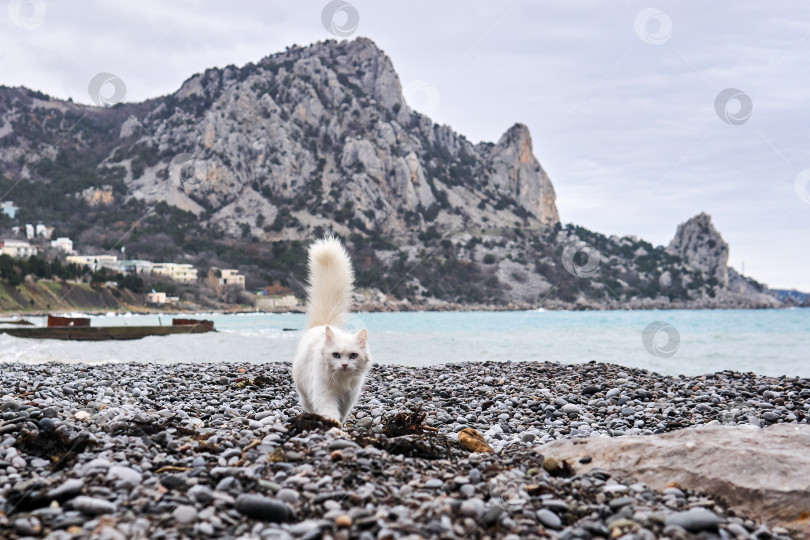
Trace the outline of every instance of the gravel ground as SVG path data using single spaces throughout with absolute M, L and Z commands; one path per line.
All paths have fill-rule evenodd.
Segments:
M 695 377 L 665 377 L 641 370 L 594 363 L 573 366 L 545 363 L 464 363 L 425 368 L 374 366 L 358 407 L 341 430 L 300 415 L 288 364 L 244 365 L 230 363 L 186 365 L 111 364 L 102 366 L 5 364 L 0 381 L 0 510 L 0 538 L 321 538 L 517 538 L 534 537 L 591 538 L 786 537 L 787 531 L 735 515 L 717 501 L 672 487 L 660 493 L 597 470 L 573 476 L 567 466 L 539 454 L 535 447 L 552 439 L 666 432 L 709 422 L 767 424 L 777 422 L 807 423 L 810 412 L 810 379 L 774 378 L 731 372 Z M 457 443 L 458 430 L 470 427 L 482 432 L 496 453 L 470 454 Z

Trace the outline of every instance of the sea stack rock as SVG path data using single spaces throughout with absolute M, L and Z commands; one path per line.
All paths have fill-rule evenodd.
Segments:
M 728 245 L 712 224 L 711 217 L 705 213 L 701 213 L 679 225 L 675 236 L 668 246 L 668 251 L 679 256 L 689 265 L 702 272 L 706 281 L 714 277 L 717 281 L 718 285 L 724 288 L 728 287 L 729 279 L 728 269 L 729 251 Z

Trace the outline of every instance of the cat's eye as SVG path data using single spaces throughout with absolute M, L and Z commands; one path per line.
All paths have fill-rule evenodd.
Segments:
M 356 359 L 358 355 L 356 354 L 358 353 L 352 353 L 349 355 L 350 359 Z
M 341 357 L 341 354 L 337 352 L 333 352 L 335 353 L 332 353 L 332 357 L 338 359 Z

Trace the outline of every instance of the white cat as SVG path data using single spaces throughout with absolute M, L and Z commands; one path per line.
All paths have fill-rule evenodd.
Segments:
M 293 377 L 303 410 L 342 422 L 356 403 L 371 363 L 371 358 L 365 329 L 355 334 L 342 329 L 345 317 L 350 307 L 354 276 L 349 255 L 339 240 L 333 237 L 315 241 L 309 248 L 308 328 L 299 343 L 293 363 Z

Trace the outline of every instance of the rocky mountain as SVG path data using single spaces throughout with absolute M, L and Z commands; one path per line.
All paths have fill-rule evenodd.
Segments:
M 627 308 L 736 305 L 765 306 L 774 300 L 762 286 L 727 271 L 728 248 L 703 214 L 681 226 L 668 249 L 630 237 L 607 237 L 573 225 L 561 226 L 552 184 L 534 154 L 528 127 L 517 122 L 495 142 L 473 143 L 447 126 L 440 126 L 406 104 L 391 60 L 368 38 L 350 41 L 327 41 L 287 50 L 242 67 L 213 68 L 189 78 L 176 93 L 142 102 L 93 107 L 55 99 L 29 89 L 0 87 L 0 193 L 20 206 L 19 222 L 46 222 L 74 239 L 80 252 L 126 249 L 127 256 L 194 263 L 204 272 L 209 267 L 237 267 L 246 274 L 250 288 L 277 281 L 303 292 L 306 242 L 330 230 L 343 237 L 355 257 L 362 304 L 369 308 L 472 306 Z M 13 223 L 3 218 L 0 234 L 7 234 Z
M 687 265 L 699 271 L 707 284 L 716 288 L 719 305 L 727 307 L 746 307 L 750 305 L 761 307 L 778 307 L 784 303 L 766 287 L 752 279 L 743 276 L 728 266 L 729 254 L 729 246 L 712 224 L 711 217 L 705 213 L 701 213 L 678 226 L 675 236 L 668 246 L 668 251 L 680 257 Z
M 771 289 L 770 293 L 775 296 L 778 300 L 799 306 L 810 307 L 810 294 L 795 290 L 777 289 Z
M 705 280 L 711 280 L 722 287 L 728 287 L 729 281 L 728 271 L 729 247 L 712 224 L 710 216 L 705 213 L 701 213 L 686 222 L 678 226 L 676 234 L 667 249 L 678 256 L 694 268 L 700 270 Z

